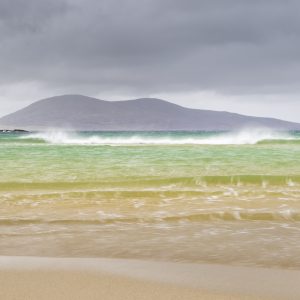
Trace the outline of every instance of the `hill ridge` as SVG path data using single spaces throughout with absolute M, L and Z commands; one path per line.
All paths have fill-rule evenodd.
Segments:
M 39 100 L 15 112 L 0 118 L 1 127 L 5 126 L 33 130 L 44 130 L 48 128 L 55 128 L 81 130 L 154 130 L 162 131 L 166 130 L 234 130 L 246 127 L 263 127 L 286 130 L 296 130 L 300 129 L 300 124 L 281 120 L 273 118 L 255 117 L 229 112 L 187 108 L 171 102 L 156 98 L 141 98 L 130 100 L 108 101 L 82 95 L 72 94 L 65 94 L 67 95 L 56 96 Z

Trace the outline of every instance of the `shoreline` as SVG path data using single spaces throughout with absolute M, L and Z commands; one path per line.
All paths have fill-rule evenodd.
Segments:
M 157 299 L 205 299 L 227 300 L 250 299 L 279 299 L 292 300 L 300 299 L 300 288 L 299 284 L 300 270 L 288 270 L 203 264 L 180 263 L 122 259 L 90 258 L 60 258 L 26 257 L 0 256 L 0 298 L 8 300 L 17 299 L 38 299 L 42 300 L 55 299 L 115 299 Z

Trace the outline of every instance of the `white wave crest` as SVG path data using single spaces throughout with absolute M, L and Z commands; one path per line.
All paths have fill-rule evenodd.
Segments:
M 287 132 L 277 132 L 266 129 L 247 129 L 236 132 L 203 133 L 199 132 L 199 134 L 191 133 L 186 133 L 178 135 L 175 133 L 151 133 L 150 135 L 143 133 L 135 133 L 123 135 L 119 133 L 112 133 L 108 135 L 104 133 L 96 132 L 92 134 L 87 134 L 71 132 L 55 131 L 40 132 L 21 137 L 27 139 L 38 139 L 53 144 L 95 145 L 182 145 L 186 144 L 195 145 L 231 145 L 256 144 L 259 142 L 267 140 L 292 140 L 296 138 Z

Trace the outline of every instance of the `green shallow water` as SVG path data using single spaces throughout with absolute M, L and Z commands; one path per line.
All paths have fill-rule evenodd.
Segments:
M 160 259 L 177 261 L 208 262 L 269 266 L 300 269 L 300 134 L 296 132 L 271 132 L 263 130 L 252 130 L 235 133 L 217 132 L 130 132 L 99 132 L 71 133 L 55 132 L 24 134 L 0 134 L 0 255 L 94 256 Z

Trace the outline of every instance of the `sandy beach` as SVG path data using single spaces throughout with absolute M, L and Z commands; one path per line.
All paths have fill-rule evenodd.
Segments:
M 230 135 L 236 144 L 221 145 L 229 137 L 222 133 L 119 133 L 86 132 L 82 133 L 39 133 L 25 137 L 20 134 L 1 134 L 0 139 L 0 159 L 4 172 L 0 172 L 0 291 L 0 300 L 49 300 L 81 299 L 128 300 L 225 299 L 300 300 L 300 246 L 299 242 L 300 200 L 300 133 L 289 134 L 287 140 L 262 140 L 262 144 L 245 144 L 244 139 L 249 133 L 243 134 L 243 145 L 239 135 Z M 189 145 L 181 144 L 183 139 L 194 142 Z M 209 138 L 210 144 L 198 144 Z M 138 140 L 148 144 L 135 144 Z
M 46 299 L 165 299 L 253 299 L 276 299 L 295 300 L 300 298 L 300 288 L 298 283 L 300 276 L 300 271 L 273 269 L 229 266 L 202 264 L 193 264 L 116 259 L 88 258 L 50 258 L 28 257 L 0 257 L 0 299 L 10 300 L 15 299 Z
M 0 0 L 0 300 L 300 300 L 300 1 L 270 1 L 195 0 L 191 1 L 129 0 Z

